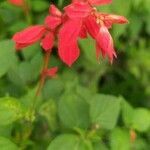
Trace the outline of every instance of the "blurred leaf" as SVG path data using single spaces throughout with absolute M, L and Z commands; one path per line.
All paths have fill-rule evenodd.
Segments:
M 45 117 L 47 120 L 51 130 L 54 131 L 58 128 L 58 122 L 57 113 L 57 109 L 56 102 L 54 100 L 50 100 L 46 102 L 41 105 L 39 112 L 40 115 Z
M 131 150 L 130 139 L 129 131 L 128 133 L 127 131 L 120 128 L 116 128 L 118 129 L 113 130 L 110 137 L 111 150 Z
M 17 99 L 9 97 L 3 97 L 5 98 L 0 98 L 0 125 L 6 125 L 10 124 L 19 119 L 22 117 L 22 109 L 21 104 Z
M 100 94 L 102 95 L 98 95 L 94 96 L 90 104 L 91 104 L 90 107 L 90 115 L 92 122 L 93 125 L 96 125 L 100 127 L 101 128 L 109 129 L 113 129 L 115 126 L 119 115 L 120 109 L 120 102 L 121 102 L 120 98 L 114 97 L 115 96 L 104 95 Z
M 77 127 L 82 128 L 88 128 L 89 126 L 89 106 L 87 102 L 72 91 L 73 92 L 66 92 L 61 98 L 59 102 L 59 108 L 58 106 L 59 116 L 62 122 L 66 127 L 71 128 Z
M 60 97 L 64 87 L 63 84 L 63 82 L 58 78 L 54 79 L 51 79 L 47 81 L 46 82 L 43 88 L 43 91 L 42 91 L 44 99 L 50 99 L 48 98 L 58 99 L 56 98 Z
M 33 45 L 23 49 L 22 53 L 24 58 L 26 59 L 24 60 L 31 60 L 37 53 L 37 52 L 41 51 L 40 46 L 39 48 L 39 44 L 35 44 Z
M 19 148 L 17 148 L 17 146 L 12 142 L 8 139 L 3 137 L 0 137 L 0 149 L 3 150 L 19 150 Z
M 93 150 L 108 150 L 108 149 L 104 143 L 100 142 L 98 143 L 94 143 L 94 145 L 93 148 L 94 146 Z
M 1 126 L 0 129 L 0 136 L 9 137 L 11 136 L 12 126 L 13 125 L 8 124 L 10 125 Z
M 15 54 L 14 46 L 12 41 L 8 40 L 4 40 L 6 41 L 1 41 L 0 44 L 0 77 L 1 77 L 5 74 L 6 74 L 9 69 L 17 63 L 17 58 Z
M 124 99 L 121 104 L 122 104 L 122 115 L 124 123 L 127 127 L 131 127 L 132 122 L 133 118 L 134 108 L 133 110 L 132 106 L 129 105 L 128 102 L 127 103 Z
M 48 9 L 49 5 L 50 4 L 46 1 L 42 0 L 43 1 L 39 0 L 33 0 L 32 2 L 32 6 L 33 10 L 37 12 L 41 12 Z
M 98 65 L 98 62 L 96 58 L 95 41 L 94 43 L 94 40 L 91 38 L 87 38 L 89 39 L 84 39 L 80 40 L 80 45 L 85 55 L 86 59 L 87 59 L 92 63 Z
M 129 14 L 131 6 L 131 0 L 126 1 L 114 0 L 111 6 L 112 11 L 117 14 L 117 13 L 121 15 L 127 16 Z M 123 9 L 124 6 L 125 9 Z
M 146 130 L 150 129 L 150 111 L 146 110 L 148 109 L 141 108 L 137 108 L 139 109 L 135 109 L 133 115 L 132 127 L 137 130 L 141 132 L 148 131 Z
M 40 73 L 42 62 L 43 61 L 41 53 L 40 52 L 36 54 L 35 54 L 31 60 L 29 61 L 24 61 L 20 62 L 20 64 L 19 65 L 14 67 L 9 71 L 8 75 L 10 80 L 15 84 L 20 86 L 21 85 L 25 85 L 31 83 L 37 79 Z
M 92 146 L 90 142 L 91 141 L 85 140 L 83 140 L 78 137 L 78 136 L 71 134 L 63 134 L 65 135 L 61 135 L 55 138 L 50 144 L 47 150 L 92 150 Z

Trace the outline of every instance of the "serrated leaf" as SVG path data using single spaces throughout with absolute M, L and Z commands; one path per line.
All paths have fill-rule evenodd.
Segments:
M 120 110 L 120 102 L 121 102 L 120 98 L 118 98 L 114 96 L 104 95 L 101 94 L 94 96 L 90 104 L 90 115 L 92 123 L 93 124 L 99 126 L 101 128 L 109 129 L 113 129 L 115 126 L 116 125 Z
M 83 99 L 75 94 L 70 92 L 71 93 L 66 93 L 66 94 L 62 96 L 61 100 L 59 102 L 58 108 L 59 116 L 62 122 L 66 127 L 71 128 L 77 127 L 84 128 L 88 128 L 89 124 L 89 106 L 87 102 Z

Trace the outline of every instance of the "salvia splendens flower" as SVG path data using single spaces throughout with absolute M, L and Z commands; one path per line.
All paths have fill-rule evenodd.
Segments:
M 61 13 L 54 5 L 50 5 L 49 14 L 45 19 L 45 23 L 42 25 L 37 25 L 31 26 L 24 30 L 15 34 L 13 38 L 16 44 L 16 49 L 19 50 L 33 44 L 38 41 L 40 41 L 41 45 L 45 52 L 51 52 L 55 41 L 58 39 L 58 53 L 61 60 L 69 66 L 70 66 L 79 58 L 80 52 L 78 45 L 78 38 L 87 38 L 89 34 L 95 41 L 96 51 L 96 56 L 98 60 L 101 53 L 103 57 L 108 57 L 111 63 L 113 62 L 113 58 L 117 56 L 114 49 L 114 45 L 113 40 L 109 32 L 109 30 L 113 24 L 121 24 L 128 23 L 128 20 L 124 17 L 113 14 L 109 14 L 96 11 L 98 10 L 94 6 L 107 4 L 111 3 L 111 0 L 72 0 L 72 3 L 64 8 L 64 13 Z M 55 74 L 57 69 L 55 68 L 52 72 L 48 74 Z

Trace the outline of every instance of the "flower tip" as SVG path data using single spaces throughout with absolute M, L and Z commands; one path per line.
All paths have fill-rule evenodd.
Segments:
M 62 15 L 61 11 L 54 5 L 52 5 L 54 4 L 50 5 L 49 9 L 49 13 L 52 15 L 59 17 L 63 16 Z

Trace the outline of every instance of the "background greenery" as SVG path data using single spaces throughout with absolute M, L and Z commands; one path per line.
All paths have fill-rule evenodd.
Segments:
M 150 0 L 130 0 L 126 1 L 120 0 L 114 0 L 112 5 L 97 8 L 101 11 L 111 12 L 126 16 L 129 20 L 131 24 L 120 26 L 115 24 L 111 32 L 114 39 L 118 57 L 111 66 L 108 61 L 101 59 L 99 65 L 95 58 L 95 50 L 93 41 L 90 39 L 80 41 L 81 55 L 78 61 L 70 68 L 64 65 L 57 57 L 57 47 L 55 47 L 51 59 L 50 66 L 59 66 L 59 72 L 57 77 L 53 79 L 47 80 L 45 85 L 42 91 L 42 95 L 36 100 L 36 114 L 32 108 L 35 91 L 38 81 L 43 58 L 43 53 L 38 43 L 17 54 L 14 49 L 14 43 L 10 40 L 13 34 L 31 24 L 35 24 L 42 23 L 48 12 L 50 0 L 28 0 L 30 8 L 30 14 L 26 17 L 21 9 L 9 4 L 4 0 L 0 0 L 0 98 L 0 150 L 16 150 L 20 149 L 31 150 L 119 150 L 150 150 L 150 54 L 149 50 L 150 44 Z M 63 0 L 52 0 L 51 3 L 55 3 L 61 10 L 69 1 Z

